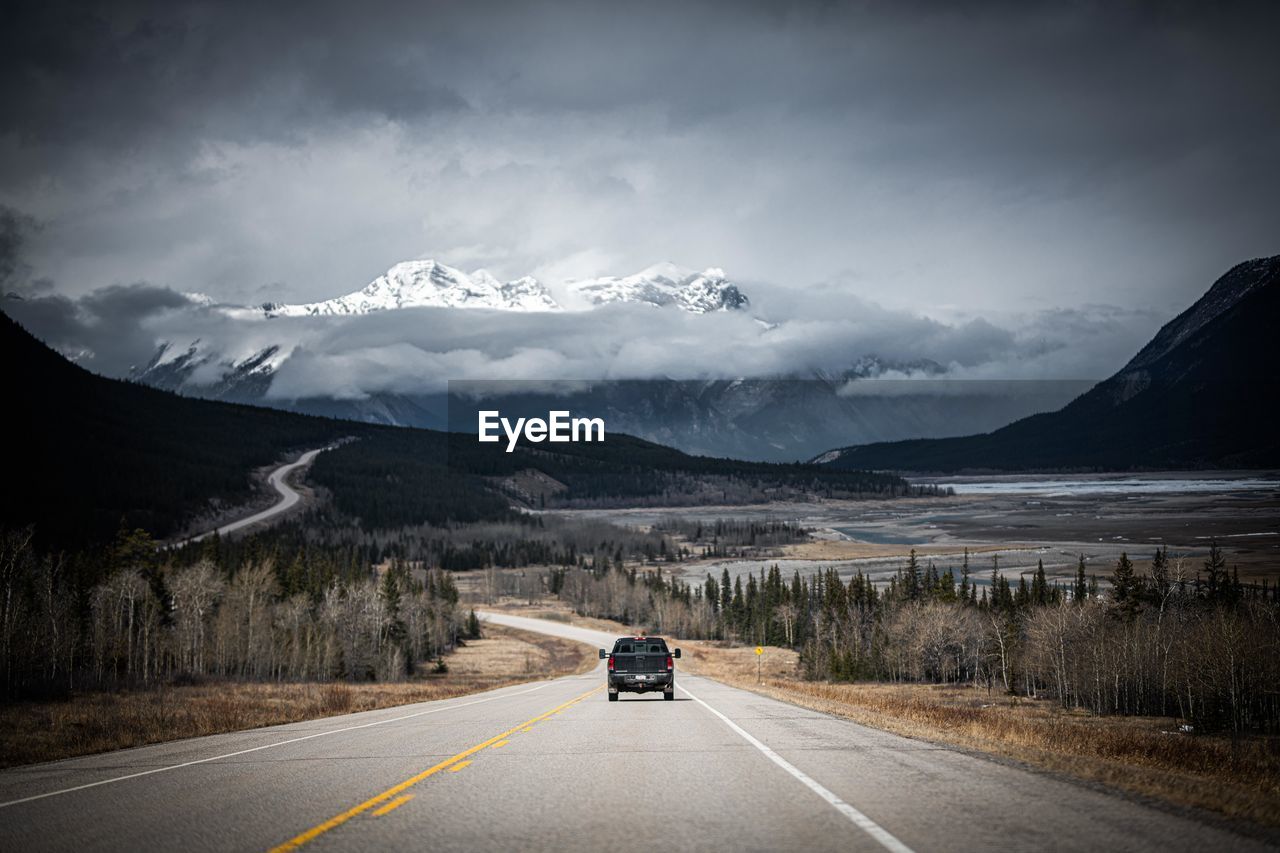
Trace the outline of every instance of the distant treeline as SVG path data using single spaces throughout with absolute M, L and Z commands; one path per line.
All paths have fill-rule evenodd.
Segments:
M 773 519 L 761 520 L 738 519 L 690 520 L 674 516 L 666 516 L 653 526 L 655 530 L 680 537 L 690 544 L 684 549 L 704 558 L 731 557 L 809 540 L 812 532 L 797 522 Z
M 554 450 L 522 447 L 509 454 L 498 447 L 477 444 L 473 436 L 418 430 L 378 430 L 316 458 L 309 478 L 329 492 L 336 507 L 369 530 L 390 529 L 426 523 L 433 525 L 508 520 L 516 516 L 513 501 L 549 508 L 631 505 L 738 503 L 786 498 L 912 497 L 939 493 L 935 486 L 912 486 L 896 475 L 861 471 L 839 471 L 798 464 L 773 464 L 694 456 L 625 435 L 611 435 L 605 443 L 556 445 Z M 513 487 L 511 480 L 530 471 L 538 471 L 557 485 L 533 498 Z
M 598 520 L 521 513 L 506 521 L 437 526 L 426 524 L 390 529 L 366 530 L 350 519 L 325 507 L 257 533 L 235 538 L 213 537 L 172 550 L 172 559 L 183 564 L 206 558 L 226 567 L 268 560 L 282 567 L 284 590 L 317 593 L 335 579 L 361 578 L 375 564 L 396 560 L 422 567 L 456 571 L 534 566 L 575 566 L 606 557 L 644 561 L 680 559 L 683 555 L 668 537 L 657 531 L 643 531 Z
M 544 497 L 544 506 L 597 506 L 620 502 L 643 505 L 754 501 L 763 499 L 802 496 L 836 498 L 906 497 L 940 493 L 935 486 L 913 486 L 895 474 L 868 471 L 840 471 L 804 464 L 763 463 L 691 455 L 644 440 L 620 434 L 610 435 L 604 443 L 558 444 L 553 451 L 522 446 L 510 454 L 495 446 L 478 444 L 471 435 L 451 434 L 448 459 L 452 468 L 500 480 L 530 469 L 541 471 L 567 488 Z
M 859 572 L 846 583 L 832 570 L 785 583 L 776 565 L 757 576 L 708 578 L 694 586 L 656 574 L 626 570 L 612 563 L 552 575 L 551 586 L 582 614 L 612 618 L 662 633 L 799 648 L 804 675 L 817 679 L 971 683 L 1032 696 L 1043 696 L 1100 714 L 1175 715 L 1203 729 L 1280 731 L 1280 588 L 1239 583 L 1216 546 L 1194 579 L 1163 549 L 1155 553 L 1149 575 L 1137 575 L 1127 554 L 1116 562 L 1105 595 L 1079 563 L 1075 581 L 1065 588 L 1047 581 L 1042 567 L 1013 586 L 995 564 L 983 589 L 970 576 L 968 556 L 957 570 L 920 565 L 914 554 L 883 590 Z

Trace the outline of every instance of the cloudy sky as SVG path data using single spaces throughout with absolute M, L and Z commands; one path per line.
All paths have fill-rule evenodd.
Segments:
M 224 302 L 309 301 L 357 290 L 396 261 L 427 256 L 509 277 L 531 273 L 550 280 L 634 271 L 663 259 L 691 267 L 719 266 L 774 315 L 835 319 L 943 323 L 945 334 L 1006 335 L 1027 353 L 1047 333 L 1069 372 L 1105 375 L 1237 260 L 1280 252 L 1280 81 L 1275 4 L 1121 3 L 442 3 L 9 3 L 0 30 L 0 250 L 5 289 L 105 314 L 97 328 L 124 329 L 148 311 L 171 308 L 169 291 L 198 291 Z M 1068 353 L 1071 337 L 1101 354 L 1086 363 Z

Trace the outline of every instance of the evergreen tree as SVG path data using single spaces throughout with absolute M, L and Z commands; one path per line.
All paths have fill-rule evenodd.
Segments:
M 1122 552 L 1115 565 L 1111 579 L 1111 590 L 1112 612 L 1124 618 L 1132 618 L 1135 613 L 1138 602 L 1138 590 L 1133 565 L 1126 552 Z
M 731 604 L 731 623 L 736 633 L 740 635 L 745 633 L 747 615 L 742 585 L 741 576 L 734 578 L 733 592 Z
M 397 645 L 404 642 L 408 633 L 406 624 L 403 619 L 401 611 L 402 597 L 400 585 L 400 568 L 394 563 L 383 575 L 382 582 L 379 592 L 382 598 L 386 614 L 385 635 L 388 642 Z
M 1211 602 L 1228 597 L 1229 592 L 1228 587 L 1229 583 L 1225 557 L 1217 546 L 1216 539 L 1211 541 L 1209 555 L 1203 564 L 1207 575 L 1205 583 L 1206 595 Z
M 903 593 L 908 600 L 916 600 L 920 597 L 921 589 L 921 580 L 916 551 L 913 547 L 910 552 L 908 563 L 903 579 L 904 588 Z
M 1076 576 L 1073 588 L 1073 599 L 1076 604 L 1083 604 L 1088 597 L 1089 593 L 1085 564 L 1085 556 L 1081 553 L 1078 558 Z
M 1044 606 L 1048 603 L 1049 591 L 1042 559 L 1038 563 L 1036 571 L 1033 577 L 1031 592 L 1031 602 L 1037 606 Z
M 940 593 L 941 580 L 939 576 L 934 562 L 930 560 L 924 575 L 924 579 L 922 587 L 922 595 L 929 598 L 936 598 Z
M 949 567 L 939 579 L 935 596 L 940 601 L 951 603 L 957 601 L 957 592 L 954 577 L 952 571 Z

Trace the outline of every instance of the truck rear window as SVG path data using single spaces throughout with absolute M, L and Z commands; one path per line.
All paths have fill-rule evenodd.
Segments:
M 618 643 L 614 653 L 623 654 L 665 654 L 667 650 L 664 641 L 627 641 Z

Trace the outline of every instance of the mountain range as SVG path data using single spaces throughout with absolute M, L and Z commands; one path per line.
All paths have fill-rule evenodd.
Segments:
M 566 282 L 561 300 L 554 297 L 549 287 L 530 275 L 502 283 L 483 268 L 469 274 L 432 259 L 399 262 L 360 291 L 320 302 L 301 304 L 265 303 L 260 309 L 263 316 L 320 316 L 365 314 L 376 311 L 416 307 L 437 307 L 532 312 L 587 310 L 611 303 L 638 303 L 661 307 L 671 306 L 693 313 L 742 309 L 749 304 L 748 298 L 715 267 L 697 272 L 663 262 L 626 277 L 606 277 Z
M 1280 407 L 1275 390 L 1280 351 L 1273 338 L 1280 323 L 1280 255 L 1240 263 L 1218 279 L 1203 297 L 1164 326 L 1121 370 L 1058 410 L 1023 418 L 991 432 L 961 437 L 884 442 L 841 447 L 818 456 L 814 461 L 837 468 L 951 473 L 969 470 L 1160 469 L 1214 467 L 1267 468 L 1280 466 Z
M 529 275 L 502 283 L 484 269 L 468 273 L 434 260 L 416 260 L 396 264 L 361 290 L 320 302 L 296 304 L 270 302 L 254 307 L 216 304 L 197 293 L 187 297 L 213 311 L 256 331 L 263 321 L 278 318 L 348 317 L 416 308 L 523 313 L 589 312 L 611 304 L 636 304 L 700 315 L 712 312 L 744 310 L 750 299 L 716 267 L 697 272 L 668 263 L 659 263 L 632 275 L 571 281 L 560 287 L 561 299 L 554 298 L 550 288 Z M 267 393 L 281 365 L 295 353 L 284 334 L 278 342 L 252 347 L 248 353 L 233 357 L 205 338 L 161 340 L 148 361 L 133 368 L 127 377 L 142 384 L 203 398 L 273 406 L 289 410 L 390 425 L 441 428 L 446 424 L 443 394 L 378 393 L 356 399 L 324 396 L 299 399 L 271 399 Z

